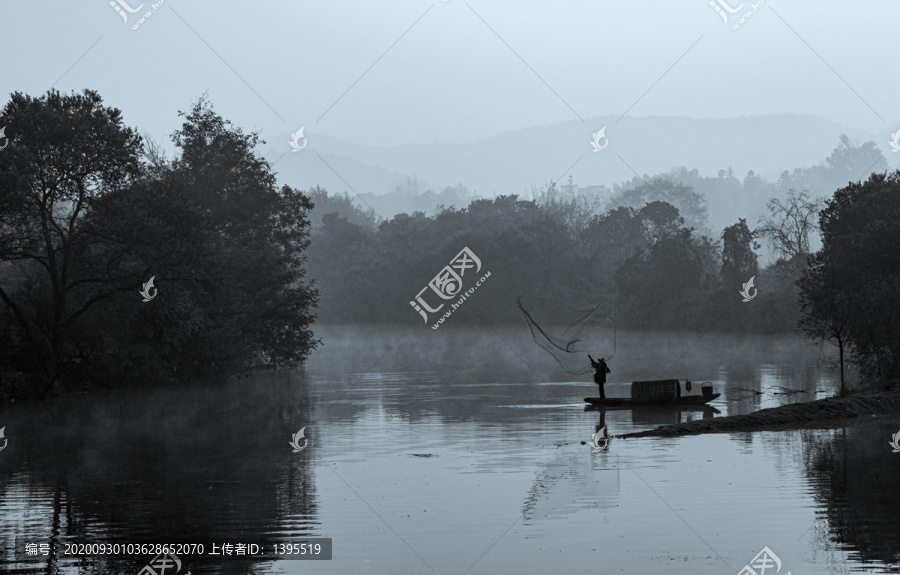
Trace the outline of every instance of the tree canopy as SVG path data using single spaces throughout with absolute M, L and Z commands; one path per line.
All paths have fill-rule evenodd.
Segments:
M 143 147 L 141 137 L 122 123 L 120 111 L 104 106 L 97 92 L 65 95 L 53 90 L 39 99 L 16 93 L 2 111 L 12 142 L 0 159 L 0 297 L 5 329 L 0 330 L 3 365 L 35 375 L 33 387 L 48 391 L 53 384 L 109 385 L 157 378 L 165 374 L 182 379 L 211 374 L 243 372 L 256 366 L 298 365 L 317 344 L 311 330 L 318 293 L 305 278 L 305 251 L 309 243 L 311 202 L 305 194 L 286 186 L 277 190 L 269 164 L 252 153 L 258 137 L 230 127 L 203 98 L 196 103 L 172 139 L 181 154 L 169 162 Z M 142 303 L 138 291 L 153 276 L 158 298 Z
M 803 313 L 802 326 L 809 336 L 832 341 L 843 351 L 846 347 L 866 378 L 886 386 L 900 384 L 900 245 L 897 240 L 900 235 L 900 171 L 889 174 L 873 174 L 864 182 L 851 183 L 835 192 L 820 215 L 823 247 L 809 259 L 809 272 L 799 281 Z

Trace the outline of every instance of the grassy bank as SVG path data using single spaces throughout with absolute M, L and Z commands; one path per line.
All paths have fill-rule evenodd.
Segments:
M 662 426 L 656 429 L 616 436 L 622 438 L 653 437 L 668 437 L 709 433 L 721 433 L 751 431 L 765 431 L 836 426 L 856 418 L 900 413 L 900 392 L 858 395 L 842 398 L 832 398 L 765 409 L 750 414 L 729 416 L 673 425 Z

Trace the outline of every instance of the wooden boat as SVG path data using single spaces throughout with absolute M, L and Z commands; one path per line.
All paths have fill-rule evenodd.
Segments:
M 717 398 L 722 394 L 714 393 L 707 397 L 702 396 L 704 395 L 687 396 L 671 399 L 647 399 L 613 398 L 585 397 L 584 401 L 596 406 L 613 407 L 623 407 L 637 405 L 671 405 L 675 406 L 690 405 L 702 405 Z
M 610 398 L 588 397 L 584 398 L 585 402 L 597 407 L 628 407 L 642 405 L 677 406 L 699 405 L 706 404 L 722 395 L 714 392 L 711 382 L 703 382 L 699 391 L 688 379 L 683 382 L 676 379 L 668 380 L 636 381 L 632 383 L 631 398 Z

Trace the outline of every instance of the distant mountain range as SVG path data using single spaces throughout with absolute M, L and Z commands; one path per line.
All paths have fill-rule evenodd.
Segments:
M 385 147 L 346 141 L 306 130 L 309 145 L 301 152 L 291 153 L 288 132 L 278 142 L 268 141 L 265 156 L 274 163 L 281 182 L 303 189 L 318 185 L 334 193 L 350 192 L 384 194 L 412 176 L 427 183 L 426 189 L 438 190 L 461 183 L 483 198 L 503 194 L 516 194 L 530 198 L 530 189 L 557 180 L 563 185 L 571 174 L 576 186 L 607 185 L 631 179 L 635 174 L 654 175 L 680 165 L 699 170 L 700 175 L 713 176 L 720 170 L 732 168 L 737 179 L 743 179 L 749 169 L 772 181 L 783 171 L 820 164 L 834 149 L 842 132 L 861 143 L 873 139 L 893 167 L 900 163 L 890 152 L 890 132 L 900 127 L 892 126 L 883 133 L 872 133 L 842 125 L 814 116 L 786 114 L 769 116 L 707 119 L 672 117 L 617 118 L 612 116 L 527 128 L 467 144 L 439 143 Z M 605 125 L 608 147 L 595 153 L 590 144 L 592 134 Z

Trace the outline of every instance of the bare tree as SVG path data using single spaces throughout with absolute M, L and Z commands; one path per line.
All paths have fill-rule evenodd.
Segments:
M 143 143 L 141 153 L 143 158 L 148 162 L 150 170 L 156 174 L 160 173 L 166 169 L 169 163 L 164 147 L 159 142 L 152 138 L 151 134 L 147 130 L 141 132 Z
M 561 219 L 571 231 L 582 232 L 587 228 L 592 218 L 602 212 L 603 200 L 597 195 L 582 193 L 568 189 L 564 185 L 562 190 L 553 181 L 539 188 L 531 188 L 532 201 L 547 214 Z
M 760 218 L 760 224 L 754 232 L 754 236 L 764 238 L 771 249 L 780 256 L 787 260 L 791 260 L 797 255 L 810 253 L 809 238 L 810 232 L 818 232 L 818 214 L 824 206 L 824 201 L 820 198 L 811 198 L 806 190 L 797 193 L 794 189 L 789 189 L 787 196 L 786 204 L 782 204 L 776 197 L 768 201 L 767 208 L 770 213 L 769 217 Z

